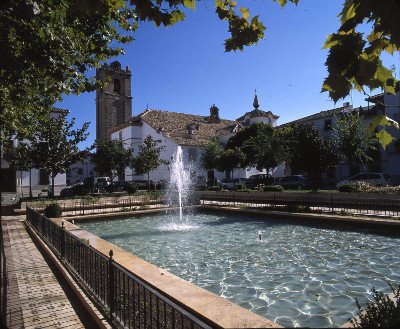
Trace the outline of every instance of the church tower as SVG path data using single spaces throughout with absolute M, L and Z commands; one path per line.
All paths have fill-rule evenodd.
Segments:
M 121 70 L 121 64 L 117 61 L 115 61 L 109 65 L 105 64 L 96 71 L 96 79 L 106 82 L 105 86 L 103 88 L 96 91 L 96 139 L 105 138 L 110 138 L 112 130 L 121 125 L 128 122 L 131 119 L 132 113 L 131 80 L 131 75 L 130 68 L 127 66 L 125 70 Z

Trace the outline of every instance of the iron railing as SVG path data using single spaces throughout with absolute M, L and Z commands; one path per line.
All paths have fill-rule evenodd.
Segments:
M 167 206 L 166 201 L 164 196 L 153 196 L 144 195 L 140 196 L 116 197 L 98 199 L 96 198 L 92 199 L 52 201 L 59 204 L 63 212 L 63 216 L 71 216 L 92 214 L 110 212 L 120 212 L 147 209 L 163 208 Z M 28 203 L 26 207 L 32 207 L 36 209 L 44 209 L 48 203 L 37 203 Z
M 6 327 L 7 304 L 8 293 L 7 292 L 8 285 L 7 274 L 7 264 L 5 250 L 3 234 L 3 229 L 1 225 L 0 226 L 0 273 L 1 277 L 0 296 L 0 323 L 1 327 Z
M 243 206 L 267 208 L 278 210 L 291 209 L 295 211 L 299 207 L 309 207 L 311 211 L 316 211 L 336 213 L 343 213 L 367 215 L 399 216 L 400 212 L 400 196 L 397 198 L 387 198 L 347 197 L 333 196 L 332 194 L 322 195 L 318 195 L 296 194 L 292 196 L 288 195 L 281 195 L 277 193 L 262 194 L 217 192 L 215 193 L 199 193 L 199 199 L 202 204 L 213 204 L 225 206 Z
M 53 251 L 92 297 L 100 308 L 108 314 L 109 318 L 117 327 L 127 328 L 211 328 L 212 324 L 208 324 L 208 320 L 200 315 L 189 311 L 183 306 L 167 297 L 160 291 L 146 283 L 130 271 L 114 261 L 112 249 L 108 257 L 92 247 L 83 239 L 79 239 L 64 228 L 59 226 L 49 219 L 31 208 L 27 207 L 26 217 L 28 222 L 50 247 Z

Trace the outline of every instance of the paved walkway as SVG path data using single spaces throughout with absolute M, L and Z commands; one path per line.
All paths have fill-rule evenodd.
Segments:
M 81 319 L 77 314 L 77 306 L 72 304 L 66 294 L 56 277 L 35 245 L 28 234 L 22 222 L 17 220 L 2 220 L 3 235 L 7 260 L 8 284 L 8 304 L 6 318 L 7 327 L 11 329 L 16 328 L 85 328 L 94 327 L 87 324 L 88 319 L 81 315 Z

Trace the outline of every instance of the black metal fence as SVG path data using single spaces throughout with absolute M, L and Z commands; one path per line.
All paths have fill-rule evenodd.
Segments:
M 7 291 L 8 286 L 7 275 L 7 263 L 6 259 L 5 250 L 2 227 L 0 225 L 0 275 L 1 279 L 0 292 L 0 326 L 6 328 L 7 301 L 8 294 Z
M 202 204 L 212 204 L 230 206 L 243 206 L 269 208 L 277 210 L 283 210 L 304 211 L 308 208 L 312 211 L 316 211 L 336 213 L 343 213 L 367 215 L 399 216 L 400 212 L 400 196 L 397 198 L 389 198 L 345 197 L 335 196 L 331 194 L 323 195 L 306 195 L 308 194 L 281 195 L 278 193 L 268 194 L 236 193 L 219 192 L 215 193 L 200 193 L 199 196 Z
M 31 208 L 27 207 L 27 220 L 35 230 L 39 234 L 66 266 L 81 283 L 85 289 L 93 298 L 101 309 L 108 315 L 110 319 L 117 327 L 128 328 L 212 328 L 207 324 L 207 320 L 199 315 L 194 315 L 183 306 L 165 296 L 161 292 L 145 283 L 134 274 L 113 260 L 113 253 L 111 249 L 108 257 L 104 255 L 89 245 L 84 239 L 80 239 Z
M 114 212 L 135 211 L 133 210 L 150 209 L 162 208 L 167 207 L 165 197 L 162 195 L 151 196 L 147 195 L 143 195 L 139 196 L 118 197 L 110 198 L 101 198 L 74 200 L 55 201 L 61 206 L 63 212 L 63 216 L 71 216 L 93 214 L 99 213 Z M 37 209 L 44 209 L 47 204 L 34 203 L 26 205 Z

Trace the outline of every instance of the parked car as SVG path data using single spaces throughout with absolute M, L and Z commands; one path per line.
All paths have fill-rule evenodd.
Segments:
M 357 174 L 346 180 L 339 181 L 336 186 L 338 188 L 343 185 L 362 182 L 363 183 L 365 183 L 376 186 L 389 186 L 393 185 L 392 179 L 390 178 L 392 177 L 385 173 L 359 173 L 361 174 Z
M 224 189 L 233 189 L 237 186 L 241 185 L 245 185 L 247 180 L 246 178 L 231 178 L 229 179 L 223 179 L 221 180 L 221 184 Z
M 245 183 L 246 187 L 250 188 L 254 188 L 259 185 L 268 185 L 272 184 L 274 180 L 272 176 L 269 174 L 259 174 L 255 175 L 251 175 Z
M 208 180 L 207 183 L 207 187 L 220 186 L 222 186 L 222 182 L 218 179 L 214 178 L 215 179 Z
M 196 182 L 194 184 L 194 188 L 201 190 L 205 189 L 207 186 L 207 181 L 205 176 L 198 176 Z
M 75 195 L 74 191 L 72 187 L 73 186 L 66 186 L 65 188 L 61 189 L 60 193 L 60 197 L 71 197 Z
M 148 188 L 148 181 L 146 180 L 134 180 L 130 182 L 133 185 L 137 185 L 138 189 L 145 190 L 149 189 Z M 150 189 L 154 191 L 155 185 L 154 181 L 150 180 Z
M 280 185 L 285 189 L 294 189 L 305 188 L 309 186 L 309 182 L 307 178 L 305 176 L 301 175 L 290 175 L 292 176 L 281 177 L 275 178 L 274 183 L 274 184 L 279 185 Z
M 94 180 L 94 184 L 95 188 L 104 188 L 111 184 L 111 180 L 110 177 L 96 177 Z
M 130 185 L 130 183 L 126 181 L 120 180 L 122 181 L 116 181 L 106 187 L 108 193 L 109 192 L 122 191 L 126 191 L 129 189 Z

